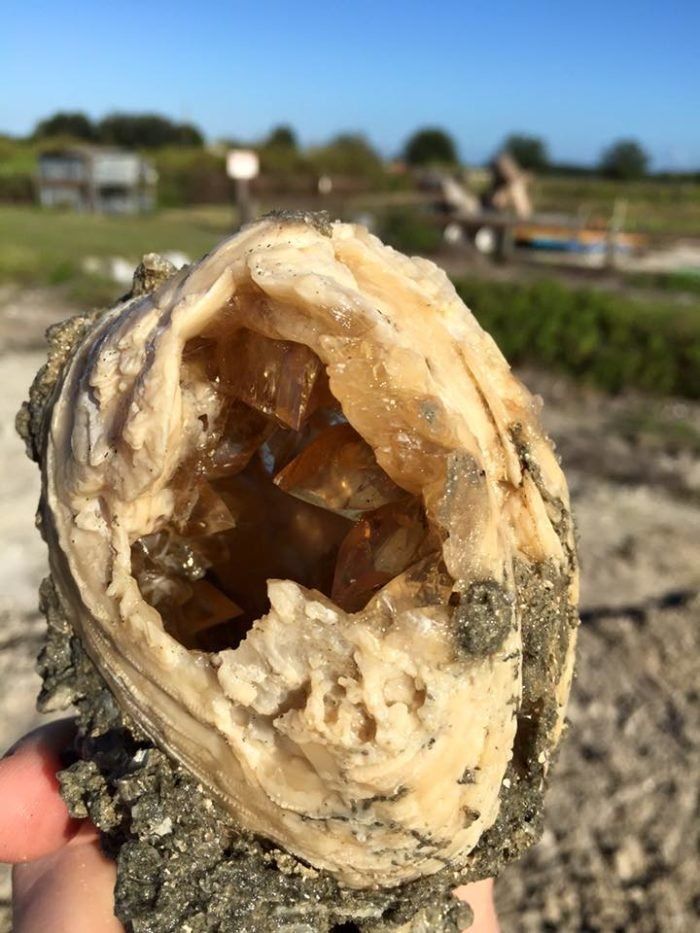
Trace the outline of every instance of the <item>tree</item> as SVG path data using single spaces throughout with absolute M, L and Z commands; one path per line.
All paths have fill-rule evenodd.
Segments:
M 632 139 L 623 139 L 614 143 L 603 152 L 599 167 L 602 174 L 608 177 L 620 180 L 633 180 L 646 176 L 649 159 L 648 155 L 638 142 Z
M 101 120 L 98 126 L 99 140 L 105 143 L 130 148 L 158 148 L 166 146 L 200 147 L 203 143 L 203 136 L 196 126 L 186 123 L 176 123 L 165 117 L 155 114 L 140 114 L 114 113 Z
M 204 143 L 204 136 L 198 127 L 190 123 L 184 122 L 176 125 L 176 139 L 173 141 L 175 145 L 194 147 L 201 147 Z
M 297 139 L 294 131 L 289 125 L 281 125 L 274 128 L 269 135 L 264 145 L 268 147 L 276 147 L 297 150 Z
M 34 137 L 38 139 L 59 136 L 67 136 L 86 141 L 94 141 L 97 135 L 95 126 L 85 114 L 78 112 L 59 112 L 43 120 L 38 123 L 33 133 Z
M 404 158 L 409 165 L 422 166 L 432 164 L 453 164 L 458 161 L 456 146 L 451 136 L 441 129 L 431 127 L 416 131 L 408 140 L 404 149 Z
M 539 137 L 518 133 L 513 133 L 506 138 L 502 148 L 513 156 L 520 166 L 524 169 L 535 171 L 544 171 L 549 167 L 550 161 L 546 143 Z
M 322 173 L 351 176 L 362 176 L 375 175 L 382 170 L 382 162 L 378 154 L 361 134 L 345 134 L 337 135 L 328 145 L 312 150 L 309 154 L 309 160 L 317 172 Z

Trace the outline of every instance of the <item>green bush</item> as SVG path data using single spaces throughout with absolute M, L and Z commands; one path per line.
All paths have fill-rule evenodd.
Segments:
M 557 369 L 612 393 L 630 386 L 657 394 L 700 398 L 700 306 L 679 307 L 637 302 L 604 292 L 570 288 L 554 281 L 543 281 L 528 285 L 462 279 L 455 282 L 458 291 L 485 329 L 490 332 L 511 364 L 529 362 Z
M 305 156 L 316 174 L 323 174 L 370 178 L 382 175 L 383 165 L 379 155 L 362 135 L 345 133 L 339 135 L 324 146 L 310 149 Z
M 157 169 L 159 177 L 157 190 L 158 204 L 162 207 L 178 207 L 190 204 L 230 203 L 232 199 L 232 185 L 226 174 L 224 157 L 198 148 L 186 148 L 168 147 L 158 151 L 153 151 L 148 154 Z
M 636 273 L 625 276 L 626 284 L 642 288 L 651 288 L 663 291 L 686 293 L 700 294 L 700 273 L 689 271 L 672 271 L 670 272 L 646 273 Z
M 429 254 L 435 252 L 441 244 L 441 236 L 437 225 L 414 211 L 396 209 L 387 212 L 379 221 L 378 234 L 383 241 L 399 250 L 408 254 Z
M 27 173 L 7 174 L 0 173 L 0 202 L 13 204 L 32 203 L 35 198 L 34 182 L 31 174 Z

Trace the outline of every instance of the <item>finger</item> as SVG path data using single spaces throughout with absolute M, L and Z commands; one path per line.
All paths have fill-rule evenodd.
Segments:
M 123 933 L 123 927 L 115 917 L 113 895 L 116 871 L 115 864 L 101 852 L 99 844 L 86 826 L 61 849 L 32 862 L 16 866 L 13 870 L 13 933 Z
M 454 892 L 455 896 L 469 904 L 472 909 L 474 916 L 473 924 L 468 928 L 468 933 L 500 933 L 500 927 L 495 907 L 493 895 L 493 878 L 480 881 L 458 887 Z
M 62 767 L 59 752 L 69 745 L 74 729 L 72 721 L 64 720 L 40 728 L 19 741 L 0 762 L 0 861 L 19 862 L 37 859 L 63 846 L 76 832 L 80 823 L 70 817 L 66 805 L 60 796 L 56 772 Z

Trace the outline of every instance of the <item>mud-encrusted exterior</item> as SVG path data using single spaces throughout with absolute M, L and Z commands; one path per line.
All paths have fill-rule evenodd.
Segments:
M 472 912 L 450 893 L 459 884 L 492 876 L 539 837 L 546 772 L 561 729 L 559 685 L 570 680 L 562 668 L 571 661 L 570 642 L 578 620 L 569 597 L 576 575 L 568 507 L 550 497 L 547 503 L 557 536 L 569 558 L 569 567 L 521 562 L 515 565 L 516 589 L 522 625 L 522 701 L 514 689 L 513 716 L 518 721 L 513 755 L 502 783 L 498 818 L 459 869 L 447 862 L 439 873 L 379 891 L 345 889 L 327 872 L 313 868 L 268 841 L 241 830 L 183 767 L 159 750 L 120 708 L 69 624 L 50 578 L 42 586 L 42 607 L 48 619 L 48 637 L 38 662 L 44 685 L 38 704 L 44 711 L 76 706 L 79 730 L 75 750 L 77 760 L 59 775 L 64 797 L 75 817 L 90 817 L 103 833 L 104 848 L 117 860 L 116 913 L 129 930 L 157 933 L 173 930 L 320 933 L 337 930 L 455 933 L 469 925 Z M 484 582 L 463 593 L 454 609 L 458 650 L 477 656 L 489 653 L 504 641 L 511 617 L 508 595 L 494 582 Z M 62 368 L 98 316 L 94 312 L 50 331 L 49 362 L 37 377 L 29 401 L 17 420 L 31 457 L 40 460 L 44 413 Z M 172 268 L 150 255 L 136 272 L 134 294 L 149 293 L 173 272 Z M 521 467 L 546 499 L 536 463 L 530 455 L 526 432 L 513 429 Z M 313 226 L 324 233 L 328 220 L 314 219 Z M 475 775 L 464 772 L 459 783 L 470 784 Z M 430 837 L 418 842 L 430 849 Z M 311 220 L 294 215 L 293 222 Z
M 562 659 L 554 651 L 543 663 L 525 666 L 528 703 L 519 714 L 515 755 L 502 786 L 500 815 L 472 855 L 468 870 L 456 871 L 448 866 L 436 875 L 382 892 L 358 892 L 341 888 L 329 874 L 312 869 L 267 842 L 236 830 L 228 817 L 187 772 L 154 747 L 122 713 L 63 616 L 50 578 L 42 585 L 41 606 L 48 623 L 47 639 L 38 661 L 44 685 L 37 705 L 46 712 L 74 705 L 78 715 L 77 760 L 59 775 L 63 796 L 75 817 L 89 817 L 102 831 L 104 849 L 117 860 L 116 913 L 129 930 L 158 933 L 175 930 L 274 933 L 327 933 L 337 927 L 369 933 L 396 931 L 454 933 L 468 927 L 472 916 L 467 905 L 456 900 L 451 892 L 459 884 L 497 875 L 504 865 L 537 841 L 541 831 L 544 782 L 544 750 L 550 746 L 553 714 L 545 698 Z M 523 580 L 523 598 L 528 600 L 528 654 L 541 648 L 544 638 L 558 642 L 576 622 L 564 597 L 552 612 L 549 595 L 552 584 L 565 588 L 565 580 L 554 581 L 545 575 Z M 474 776 L 465 773 L 460 780 L 468 783 Z

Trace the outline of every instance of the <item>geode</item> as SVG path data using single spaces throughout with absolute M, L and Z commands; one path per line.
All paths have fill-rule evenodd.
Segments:
M 78 758 L 60 777 L 72 812 L 95 820 L 118 864 L 117 913 L 132 930 L 458 930 L 469 913 L 449 893 L 456 884 L 492 875 L 537 837 L 545 777 L 561 734 L 573 667 L 578 577 L 567 490 L 558 462 L 538 422 L 537 403 L 511 373 L 501 354 L 434 263 L 396 253 L 360 227 L 309 214 L 274 214 L 230 237 L 195 265 L 178 272 L 152 256 L 138 269 L 132 294 L 109 311 L 74 320 L 52 332 L 50 361 L 38 377 L 19 423 L 43 476 L 39 521 L 49 549 L 51 577 L 42 591 L 50 635 L 41 659 L 44 708 L 75 703 L 79 710 Z

